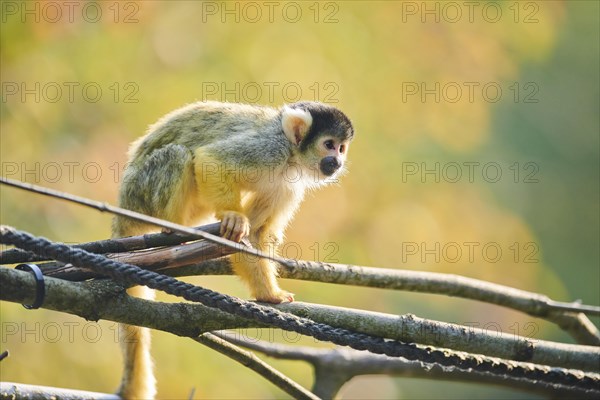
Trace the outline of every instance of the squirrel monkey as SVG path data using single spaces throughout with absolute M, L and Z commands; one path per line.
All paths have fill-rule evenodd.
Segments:
M 355 133 L 347 116 L 334 107 L 316 102 L 297 102 L 278 109 L 251 105 L 214 102 L 197 102 L 169 113 L 149 128 L 147 134 L 134 142 L 129 151 L 129 162 L 125 171 L 119 195 L 119 203 L 121 207 L 189 226 L 213 216 L 221 221 L 221 236 L 237 242 L 246 236 L 254 247 L 273 255 L 283 238 L 283 232 L 303 199 L 306 190 L 317 188 L 333 181 L 343 171 L 349 144 Z M 149 350 L 150 338 L 148 329 L 123 325 L 122 330 L 125 370 L 120 393 L 125 398 L 154 398 L 155 384 Z M 281 289 L 277 282 L 277 268 L 271 261 L 239 254 L 230 258 L 235 272 L 248 286 L 253 297 L 259 301 L 274 303 L 293 300 L 293 295 Z M 127 218 L 115 217 L 113 225 L 113 237 L 121 237 L 146 233 L 156 228 Z M 145 287 L 135 287 L 129 292 L 145 298 L 153 298 L 153 292 Z

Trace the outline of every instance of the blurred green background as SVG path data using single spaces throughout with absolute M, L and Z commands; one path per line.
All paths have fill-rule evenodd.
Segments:
M 454 273 L 542 293 L 558 300 L 599 304 L 599 3 L 595 1 L 419 2 L 380 1 L 268 3 L 168 1 L 78 3 L 2 1 L 0 48 L 2 92 L 1 113 L 1 174 L 114 204 L 128 144 L 165 113 L 186 103 L 206 99 L 274 105 L 301 99 L 326 101 L 343 109 L 353 120 L 357 134 L 350 152 L 349 173 L 336 185 L 309 196 L 288 231 L 284 255 L 362 265 Z M 117 388 L 121 363 L 113 322 L 94 323 L 47 310 L 25 311 L 20 305 L 1 303 L 2 350 L 10 350 L 12 356 L 1 363 L 1 380 L 110 392 Z M 542 321 L 490 305 L 438 296 L 289 281 L 282 284 L 300 300 L 400 314 L 406 313 L 538 338 L 571 341 L 564 333 Z M 285 394 L 239 365 L 187 339 L 158 332 L 154 335 L 160 398 L 185 398 L 195 386 L 195 398 L 282 398 Z M 90 241 L 109 237 L 110 215 L 0 186 L 0 222 L 63 242 Z M 520 392 L 475 385 L 366 376 L 349 384 L 342 392 L 345 398 L 521 398 Z M 198 277 L 188 281 L 243 297 L 248 293 L 234 277 Z M 307 387 L 312 382 L 308 366 L 276 360 L 275 365 Z M 280 331 L 262 332 L 262 337 L 286 342 Z

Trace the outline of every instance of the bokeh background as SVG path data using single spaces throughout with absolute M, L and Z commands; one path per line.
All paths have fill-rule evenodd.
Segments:
M 351 149 L 349 173 L 336 185 L 309 196 L 287 233 L 286 255 L 371 266 L 454 273 L 542 293 L 558 300 L 599 304 L 599 2 L 589 1 L 429 2 L 372 1 L 271 3 L 167 1 L 118 2 L 1 2 L 1 174 L 114 204 L 128 144 L 162 115 L 186 103 L 206 99 L 276 105 L 301 99 L 325 101 L 340 107 L 352 118 L 357 134 Z M 113 322 L 94 323 L 47 310 L 25 311 L 20 305 L 1 303 L 2 349 L 12 354 L 0 364 L 1 380 L 110 392 L 117 388 L 121 363 Z M 407 313 L 537 338 L 571 341 L 548 323 L 491 305 L 431 295 L 288 281 L 282 284 L 300 300 L 400 314 Z M 241 366 L 193 342 L 160 332 L 154 335 L 160 398 L 185 398 L 195 386 L 195 398 L 280 398 L 286 395 Z M 109 237 L 110 215 L 0 186 L 0 222 L 63 242 L 90 241 Z M 341 394 L 346 398 L 520 398 L 520 392 L 476 385 L 383 377 L 362 377 L 347 385 Z M 235 277 L 198 277 L 188 281 L 243 297 L 248 294 Z M 272 363 L 307 387 L 312 383 L 309 368 L 296 362 L 276 361 Z M 294 343 L 277 331 L 245 333 Z

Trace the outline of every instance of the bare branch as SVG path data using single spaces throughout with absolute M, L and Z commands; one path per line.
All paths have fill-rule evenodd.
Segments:
M 274 358 L 289 360 L 302 360 L 310 363 L 315 368 L 315 380 L 312 391 L 322 398 L 333 398 L 345 383 L 357 376 L 363 375 L 384 374 L 402 377 L 457 381 L 491 384 L 511 388 L 517 388 L 528 392 L 546 396 L 572 396 L 592 398 L 596 393 L 553 385 L 545 383 L 541 386 L 539 383 L 513 377 L 508 375 L 502 379 L 490 374 L 472 371 L 467 372 L 454 368 L 444 368 L 418 361 L 410 361 L 403 358 L 391 357 L 337 347 L 333 349 L 327 349 L 302 346 L 292 346 L 262 341 L 249 340 L 233 332 L 220 332 L 214 334 L 242 347 L 260 352 Z
M 0 177 L 0 183 L 67 200 L 136 220 L 209 241 L 182 246 L 119 255 L 120 260 L 127 256 L 129 262 L 161 268 L 184 265 L 206 259 L 202 254 L 207 252 L 207 244 L 213 246 L 209 258 L 224 255 L 212 244 L 276 261 L 282 265 L 282 276 L 308 280 L 441 294 L 483 301 L 515 309 L 556 323 L 582 342 L 599 345 L 600 335 L 597 329 L 582 312 L 600 316 L 600 307 L 554 301 L 543 295 L 454 275 L 396 270 L 384 270 L 375 268 L 290 260 L 267 254 L 204 232 L 130 211 L 60 192 Z M 399 316 L 299 303 L 281 305 L 277 308 L 318 321 L 372 335 L 409 342 L 438 346 L 501 357 L 509 360 L 491 359 L 486 356 L 474 355 L 491 363 L 498 363 L 509 372 L 516 364 L 525 369 L 534 365 L 512 360 L 524 360 L 541 364 L 582 369 L 571 373 L 596 381 L 600 378 L 598 374 L 583 371 L 598 371 L 600 350 L 594 347 L 569 345 L 545 341 L 533 341 L 507 335 L 487 335 L 487 332 L 439 322 L 422 320 L 411 315 Z M 64 291 L 58 290 L 52 294 L 50 278 L 46 278 L 48 294 L 46 307 L 81 315 L 89 319 L 105 318 L 112 314 L 116 321 L 159 329 L 187 336 L 195 336 L 208 330 L 224 328 L 224 321 L 233 327 L 258 325 L 198 305 L 145 302 L 146 313 L 142 316 L 123 307 L 125 295 L 122 289 L 110 282 L 74 284 L 62 281 L 54 282 L 56 289 L 64 289 L 95 303 L 86 308 L 71 299 L 74 309 L 69 311 L 69 301 Z M 34 281 L 29 274 L 0 267 L 1 299 L 27 303 L 27 295 L 31 296 Z M 189 272 L 200 265 L 207 270 L 223 264 L 223 260 L 213 260 L 181 269 Z M 327 373 L 329 382 L 344 383 L 344 376 L 333 377 L 329 371 L 317 372 L 317 381 Z M 184 307 L 189 305 L 196 316 L 206 313 L 196 325 L 190 325 L 189 310 Z M 179 311 L 174 323 L 173 312 L 161 315 L 168 308 Z M 462 353 L 447 349 L 446 354 L 460 358 Z M 120 297 L 119 308 L 110 303 Z M 48 299 L 54 294 L 54 303 Z M 105 296 L 112 291 L 113 296 Z
M 551 300 L 547 297 L 536 293 L 514 289 L 509 287 L 454 275 L 406 270 L 396 270 L 302 261 L 297 261 L 303 268 L 287 268 L 281 271 L 281 276 L 286 278 L 310 280 L 325 282 L 443 294 L 477 300 L 507 307 L 553 322 L 569 333 L 581 344 L 600 345 L 600 332 L 584 314 L 565 311 L 562 303 Z M 202 275 L 220 275 L 233 273 L 227 260 L 214 260 L 197 264 L 185 265 L 194 261 L 207 260 L 229 254 L 234 251 L 202 240 L 194 243 L 160 249 L 156 249 L 139 252 L 108 254 L 108 258 L 113 258 L 173 276 Z M 59 277 L 63 279 L 81 280 L 97 277 L 94 273 L 76 268 L 69 264 L 48 263 L 39 265 L 45 275 Z M 567 309 L 578 307 L 593 311 L 594 307 L 574 304 Z
M 275 369 L 267 364 L 251 352 L 242 349 L 230 343 L 222 338 L 209 333 L 205 333 L 193 339 L 198 342 L 229 357 L 254 371 L 296 399 L 302 399 L 317 400 L 320 398 L 315 395 Z
M 519 360 L 548 365 L 592 371 L 597 371 L 600 360 L 600 349 L 596 347 L 565 344 L 541 340 L 534 341 L 514 335 L 490 333 L 484 330 L 418 318 L 413 315 L 394 315 L 298 302 L 277 305 L 275 308 L 320 322 L 375 336 L 503 358 L 513 360 Z M 128 296 L 121 287 L 108 280 L 78 283 L 70 282 L 47 277 L 46 282 L 47 295 L 43 307 L 78 315 L 90 320 L 104 319 L 161 330 L 184 336 L 197 337 L 201 332 L 246 327 L 265 327 L 259 324 L 196 304 L 182 303 L 170 304 L 139 299 Z M 0 299 L 22 303 L 30 302 L 35 290 L 35 279 L 27 272 L 1 267 L 0 272 Z M 145 313 L 138 312 L 143 307 Z
M 122 400 L 120 396 L 113 394 L 100 393 L 69 389 L 41 386 L 28 385 L 19 383 L 0 382 L 0 398 L 5 399 L 48 399 L 71 400 Z
M 165 246 L 172 246 L 191 241 L 198 240 L 195 236 L 175 232 L 173 233 L 151 233 L 137 236 L 109 239 L 78 244 L 74 245 L 73 247 L 99 254 L 127 252 Z M 0 252 L 0 264 L 12 264 L 28 262 L 33 262 L 49 260 L 48 258 L 41 257 L 20 249 L 15 248 L 6 251 Z M 220 231 L 220 223 L 216 223 L 200 226 L 194 228 L 214 235 L 218 235 Z
M 388 289 L 392 289 L 445 295 L 475 300 L 507 307 L 554 323 L 570 334 L 581 344 L 600 346 L 600 332 L 583 313 L 569 312 L 555 306 L 556 302 L 543 295 L 483 281 L 451 274 L 354 266 L 305 261 L 297 261 L 297 267 L 286 267 L 280 269 L 280 276 L 285 278 Z M 232 273 L 229 261 L 225 258 L 182 267 L 168 273 L 173 276 L 206 275 L 223 275 Z M 577 308 L 578 304 L 573 304 L 573 309 Z
M 553 322 L 569 333 L 581 344 L 600 345 L 600 332 L 583 313 L 577 314 L 571 312 L 540 310 L 539 303 L 546 304 L 550 309 L 556 303 L 544 296 L 534 293 L 522 291 L 473 279 L 449 275 L 458 287 L 447 290 L 447 294 L 455 293 L 457 297 L 465 297 L 495 304 L 498 293 L 502 293 L 502 305 Z M 335 281 L 334 276 L 343 276 L 336 281 L 351 284 L 384 288 L 385 283 L 400 290 L 404 286 L 414 291 L 432 292 L 431 287 L 443 280 L 444 274 L 402 270 L 395 270 L 326 264 L 310 262 L 305 264 L 303 270 L 291 269 L 283 270 L 280 275 L 286 278 L 295 278 L 331 282 Z M 151 270 L 157 270 L 170 276 L 204 275 L 220 275 L 232 273 L 229 262 L 224 259 L 215 260 L 179 267 L 171 267 L 171 264 L 176 265 L 184 264 L 192 260 L 208 259 L 228 254 L 231 250 L 203 241 L 190 244 L 143 252 L 114 254 L 107 257 L 132 263 Z M 74 267 L 69 264 L 63 265 L 49 263 L 40 265 L 45 275 L 77 280 L 88 279 L 97 275 Z M 371 278 L 367 281 L 357 278 L 357 268 L 369 270 Z M 432 274 L 436 281 L 423 284 L 423 277 Z M 305 274 L 307 269 L 313 270 L 310 275 Z M 515 293 L 519 296 L 513 299 L 509 296 Z M 531 296 L 530 303 L 526 301 L 527 295 Z M 539 301 L 540 298 L 547 299 L 545 303 Z
M 304 261 L 299 260 L 294 267 L 284 268 L 286 272 L 293 273 L 294 279 L 313 280 L 331 283 L 344 284 L 440 294 L 488 302 L 522 311 L 533 316 L 543 317 L 551 313 L 568 311 L 589 313 L 595 315 L 600 315 L 600 307 L 592 306 L 583 306 L 578 303 L 559 303 L 560 307 L 546 296 L 497 284 L 451 274 L 393 269 L 389 269 Z
M 276 308 L 320 322 L 376 336 L 473 353 L 514 360 L 593 371 L 600 371 L 600 347 L 575 345 L 534 339 L 498 332 L 420 318 L 411 314 L 393 315 L 376 312 L 298 302 L 282 304 Z
M 585 316 L 573 314 L 583 312 L 600 315 L 600 307 L 583 305 L 576 303 L 561 303 L 553 301 L 542 295 L 456 275 L 426 272 L 395 270 L 386 270 L 375 268 L 291 260 L 273 256 L 211 234 L 170 222 L 81 197 L 0 176 L 0 183 L 41 194 L 73 202 L 103 211 L 130 218 L 194 237 L 205 239 L 213 243 L 238 251 L 272 260 L 282 265 L 282 275 L 293 274 L 295 279 L 311 280 L 325 282 L 375 287 L 450 295 L 487 302 L 515 309 L 537 317 L 543 318 L 555 323 L 566 330 L 582 344 L 600 345 L 600 333 Z
M 120 262 L 132 264 L 151 271 L 159 271 L 164 274 L 168 273 L 167 271 L 181 266 L 205 261 L 229 255 L 235 253 L 235 251 L 203 240 L 193 242 L 175 246 L 164 247 L 140 250 L 140 251 L 104 254 L 104 256 L 110 259 L 114 259 Z M 58 262 L 46 262 L 38 265 L 45 276 L 53 277 L 71 281 L 82 281 L 94 278 L 104 278 L 106 277 L 89 269 L 76 267 L 71 264 L 65 264 Z
M 204 332 L 222 329 L 231 329 L 241 327 L 255 327 L 260 325 L 224 312 L 206 307 L 199 304 L 185 303 L 168 303 L 145 300 L 127 295 L 124 288 L 110 280 L 98 280 L 77 283 L 45 277 L 46 295 L 42 308 L 64 312 L 79 316 L 89 321 L 97 321 L 101 319 L 147 327 L 173 333 L 180 336 L 195 337 Z M 0 299 L 23 304 L 30 303 L 35 296 L 35 281 L 32 275 L 26 272 L 0 266 Z M 141 309 L 147 310 L 140 314 Z

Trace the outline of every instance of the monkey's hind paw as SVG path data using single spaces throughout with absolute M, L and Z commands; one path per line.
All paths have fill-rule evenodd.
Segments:
M 294 301 L 296 299 L 294 298 L 295 294 L 288 292 L 284 292 L 285 294 L 285 298 L 284 302 L 290 302 L 290 303 Z
M 279 292 L 268 295 L 256 296 L 256 300 L 259 302 L 263 302 L 275 304 L 278 304 L 286 302 L 293 302 L 295 294 L 281 290 L 277 291 Z

